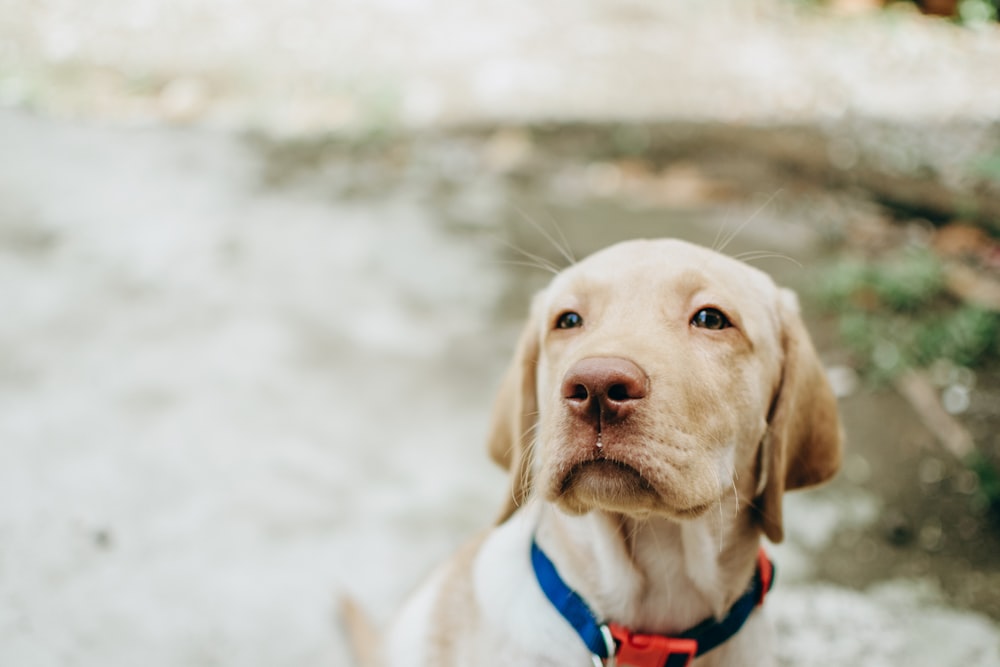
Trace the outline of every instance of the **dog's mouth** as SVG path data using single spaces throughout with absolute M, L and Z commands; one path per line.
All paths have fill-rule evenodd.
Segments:
M 565 475 L 553 500 L 569 513 L 582 514 L 597 509 L 630 516 L 641 517 L 655 514 L 679 520 L 693 519 L 703 514 L 713 505 L 713 501 L 688 504 L 682 495 L 661 492 L 650 480 L 634 467 L 620 461 L 603 458 L 596 458 L 578 463 Z
M 613 481 L 619 484 L 633 484 L 653 493 L 653 487 L 635 468 L 623 462 L 600 458 L 582 462 L 573 467 L 563 480 L 561 493 L 566 493 L 572 485 L 599 482 L 608 482 Z
M 649 481 L 636 469 L 625 463 L 602 458 L 585 461 L 574 466 L 563 479 L 557 501 L 574 513 L 582 513 L 596 508 L 631 514 L 650 510 L 658 503 L 660 495 Z

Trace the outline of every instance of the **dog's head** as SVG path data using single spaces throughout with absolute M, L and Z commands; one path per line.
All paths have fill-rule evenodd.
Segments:
M 599 509 L 636 517 L 660 516 L 681 520 L 700 516 L 738 485 L 770 540 L 783 539 L 781 500 L 783 491 L 817 484 L 831 477 L 839 467 L 841 435 L 836 402 L 798 312 L 795 294 L 777 287 L 765 273 L 716 252 L 677 240 L 629 241 L 604 250 L 563 271 L 533 301 L 530 316 L 497 397 L 489 446 L 492 458 L 512 472 L 512 494 L 501 518 L 508 517 L 533 489 L 568 512 L 577 514 Z

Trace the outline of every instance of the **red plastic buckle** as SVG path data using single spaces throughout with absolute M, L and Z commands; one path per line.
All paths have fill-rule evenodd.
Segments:
M 607 624 L 618 646 L 618 650 L 615 657 L 617 667 L 664 667 L 671 656 L 682 656 L 686 659 L 682 664 L 686 667 L 690 665 L 696 655 L 698 646 L 696 640 L 672 638 L 656 635 L 633 633 L 626 628 L 615 624 Z
M 772 583 L 773 575 L 773 566 L 762 546 L 758 553 L 758 568 L 761 580 L 761 589 L 758 597 L 757 604 L 759 606 L 763 605 L 765 597 L 769 591 Z

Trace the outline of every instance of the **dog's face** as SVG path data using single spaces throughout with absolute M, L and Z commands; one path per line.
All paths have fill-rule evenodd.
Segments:
M 712 251 L 676 240 L 631 241 L 608 248 L 563 271 L 536 299 L 515 360 L 498 400 L 490 452 L 515 472 L 514 503 L 524 499 L 532 487 L 571 514 L 600 509 L 636 517 L 656 515 L 680 520 L 700 516 L 738 485 L 762 511 L 762 526 L 772 539 L 781 540 L 780 494 L 783 490 L 817 483 L 831 476 L 839 463 L 840 434 L 835 402 L 799 318 L 794 295 L 777 287 L 765 273 Z
M 780 381 L 780 327 L 774 307 L 779 292 L 765 275 L 720 255 L 674 242 L 623 244 L 607 250 L 561 274 L 540 299 L 536 320 L 540 345 L 537 379 L 539 476 L 536 480 L 548 499 L 577 514 L 596 508 L 631 514 L 654 512 L 678 518 L 698 517 L 730 489 L 736 469 L 746 470 L 766 429 L 769 403 Z

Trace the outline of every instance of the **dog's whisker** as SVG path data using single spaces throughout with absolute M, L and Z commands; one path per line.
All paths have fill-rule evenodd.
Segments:
M 553 228 L 560 239 L 564 253 L 564 257 L 568 258 L 570 262 L 570 266 L 577 263 L 578 260 L 572 250 L 570 243 L 559 225 L 557 220 L 550 214 L 548 216 Z
M 558 274 L 558 270 L 547 264 L 543 264 L 538 262 L 534 262 L 514 260 L 496 260 L 491 263 L 518 266 L 523 266 L 535 269 L 539 269 L 545 271 L 554 275 Z
M 783 192 L 783 189 L 779 188 L 745 221 L 738 226 L 733 232 L 728 235 L 716 250 L 722 253 L 731 241 L 732 242 L 746 226 L 752 222 L 762 212 L 766 209 L 777 196 Z
M 492 238 L 525 257 L 527 259 L 537 263 L 540 268 L 543 267 L 555 274 L 559 273 L 560 268 L 550 261 L 543 257 L 522 248 L 496 235 L 491 235 Z
M 537 438 L 531 437 L 525 447 L 524 454 L 527 463 L 522 465 L 518 475 L 518 484 L 516 488 L 527 488 L 530 482 L 529 476 L 531 469 L 530 461 L 533 459 Z M 518 500 L 514 499 L 516 505 Z M 537 424 L 533 426 L 537 427 Z
M 717 251 L 719 250 L 718 245 L 720 242 L 723 233 L 729 225 L 733 212 L 731 208 L 728 209 L 724 217 L 717 230 L 711 246 L 712 250 Z
M 520 214 L 522 218 L 534 227 L 570 265 L 575 264 L 576 260 L 569 249 L 565 238 L 560 231 L 559 234 L 565 246 L 550 234 L 539 222 L 535 220 L 525 211 L 518 206 L 514 205 L 514 209 Z
M 717 529 L 718 537 L 718 553 L 722 554 L 724 547 L 724 536 L 723 527 L 725 523 L 724 510 L 723 504 L 721 498 L 717 502 L 719 513 L 719 524 Z
M 760 259 L 771 258 L 784 259 L 794 264 L 800 268 L 804 268 L 800 262 L 790 256 L 781 253 L 765 251 L 749 251 L 735 256 L 732 258 L 746 262 L 751 262 Z
M 738 489 L 736 483 L 739 479 L 739 475 L 738 471 L 734 469 L 733 474 L 731 480 L 731 484 L 733 489 L 734 497 L 734 516 L 738 516 L 740 508 L 739 495 Z
M 723 503 L 721 493 L 717 501 L 719 513 L 719 523 L 716 530 L 719 544 L 718 549 L 719 554 L 723 553 L 724 543 L 724 532 L 725 520 Z M 715 469 L 715 472 L 717 483 L 720 488 L 722 487 L 722 482 L 719 471 Z

